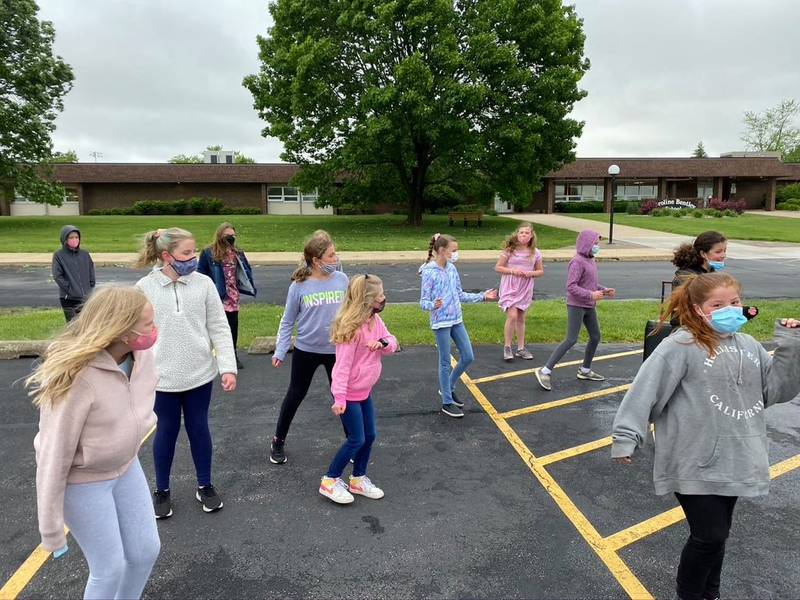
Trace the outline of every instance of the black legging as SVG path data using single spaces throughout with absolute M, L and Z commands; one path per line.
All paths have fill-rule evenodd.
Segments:
M 335 361 L 335 354 L 326 354 L 307 352 L 295 348 L 292 355 L 291 366 L 290 384 L 282 404 L 274 436 L 280 440 L 285 440 L 292 421 L 309 388 L 315 372 L 320 365 L 324 366 L 330 384 L 332 375 L 332 371 Z
M 238 331 L 239 315 L 239 311 L 225 311 L 225 313 L 230 329 L 232 336 L 234 350 L 236 350 L 238 339 Z
M 704 598 L 715 598 L 719 596 L 720 578 L 725 551 L 725 543 L 731 527 L 733 511 L 738 497 L 711 495 L 688 495 L 676 493 L 675 495 L 682 507 L 686 515 L 690 530 L 690 535 L 682 551 L 678 568 L 676 582 L 677 595 L 682 600 L 700 600 Z

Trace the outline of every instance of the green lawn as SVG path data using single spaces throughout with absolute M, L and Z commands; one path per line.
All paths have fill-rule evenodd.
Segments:
M 615 214 L 615 223 L 623 225 L 687 235 L 695 235 L 710 230 L 718 230 L 730 239 L 771 241 L 800 243 L 800 219 L 744 214 L 738 217 L 707 218 L 681 217 L 653 217 L 641 215 Z M 608 223 L 609 218 L 608 214 L 588 213 L 569 215 Z
M 324 229 L 331 233 L 339 251 L 427 250 L 430 237 L 435 232 L 450 233 L 457 238 L 462 249 L 499 249 L 505 236 L 513 232 L 519 221 L 503 217 L 485 216 L 482 227 L 449 226 L 447 217 L 426 215 L 422 228 L 410 227 L 404 224 L 405 217 L 397 215 L 333 216 L 221 216 L 152 216 L 6 217 L 0 218 L 0 234 L 5 252 L 51 252 L 58 248 L 59 229 L 66 223 L 81 228 L 84 247 L 92 252 L 133 252 L 138 249 L 137 238 L 146 232 L 161 227 L 179 226 L 192 232 L 201 246 L 210 243 L 217 225 L 227 220 L 233 223 L 239 233 L 241 246 L 249 251 L 300 251 L 305 237 L 317 229 Z M 538 225 L 536 229 L 540 248 L 551 249 L 574 245 L 575 232 Z
M 655 317 L 658 311 L 658 301 L 606 301 L 599 304 L 599 315 L 604 341 L 641 343 L 646 320 Z M 60 331 L 64 324 L 61 310 L 0 309 L 0 340 L 47 339 Z M 428 324 L 428 314 L 414 305 L 389 305 L 382 315 L 388 327 L 404 345 L 433 344 L 433 336 Z M 527 340 L 531 343 L 558 343 L 564 337 L 566 322 L 566 308 L 563 300 L 536 301 L 529 313 Z M 464 305 L 465 322 L 474 344 L 501 344 L 504 313 L 493 304 Z M 251 304 L 243 307 L 240 317 L 239 345 L 246 348 L 255 336 L 275 336 L 283 307 L 273 305 Z M 745 326 L 744 331 L 762 340 L 771 340 L 774 319 L 782 317 L 800 317 L 800 301 L 763 301 L 747 299 L 751 303 L 757 305 L 761 311 L 759 317 Z

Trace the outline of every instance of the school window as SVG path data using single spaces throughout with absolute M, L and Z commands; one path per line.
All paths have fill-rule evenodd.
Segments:
M 655 199 L 657 196 L 657 185 L 644 183 L 617 183 L 615 199 L 619 200 L 640 200 Z
M 603 201 L 603 185 L 592 183 L 585 184 L 557 183 L 555 186 L 555 202 L 562 202 L 593 201 Z
M 315 190 L 310 192 L 302 192 L 301 194 L 302 202 L 307 203 L 314 204 L 318 199 L 318 192 L 319 191 Z
M 267 190 L 268 202 L 277 202 L 296 203 L 300 201 L 307 203 L 315 203 L 318 198 L 318 193 L 315 189 L 313 192 L 301 193 L 298 188 L 286 186 L 270 186 Z
M 706 180 L 702 179 L 698 179 L 697 184 L 697 198 L 707 199 L 713 196 L 713 180 L 709 179 Z

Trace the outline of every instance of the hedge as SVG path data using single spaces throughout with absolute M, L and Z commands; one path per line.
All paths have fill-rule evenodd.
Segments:
M 89 211 L 88 215 L 204 215 L 227 214 L 253 215 L 261 214 L 261 209 L 253 207 L 230 207 L 225 205 L 222 200 L 215 198 L 207 198 L 195 197 L 188 200 L 145 200 L 134 202 L 132 206 L 128 207 L 105 209 L 93 209 Z

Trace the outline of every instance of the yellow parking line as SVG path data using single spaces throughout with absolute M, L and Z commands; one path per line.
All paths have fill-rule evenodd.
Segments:
M 607 567 L 611 573 L 632 599 L 653 599 L 651 595 L 616 552 L 610 548 L 594 527 L 582 513 L 514 431 L 469 377 L 464 373 L 461 378 L 463 382 L 519 455 L 543 487 L 551 496 L 557 505 Z
M 617 551 L 679 522 L 684 519 L 683 509 L 679 506 L 609 536 L 605 540 L 610 547 Z M 770 466 L 770 478 L 775 479 L 794 470 L 800 468 L 800 453 L 790 458 Z
M 509 411 L 499 414 L 500 418 L 507 419 L 523 415 L 542 411 L 574 403 L 580 402 L 613 394 L 625 391 L 631 387 L 631 383 L 603 389 L 597 391 L 535 405 Z
M 496 375 L 473 379 L 472 382 L 476 384 L 486 383 L 532 374 L 540 367 L 508 372 Z M 639 350 L 629 351 L 594 357 L 593 362 L 602 361 L 639 354 L 644 351 L 640 348 Z M 583 364 L 583 359 L 556 364 L 554 369 Z
M 51 552 L 47 551 L 39 544 L 24 562 L 7 581 L 0 590 L 0 600 L 15 600 L 19 595 L 35 576 L 51 555 Z M 143 437 L 142 444 L 144 444 L 155 431 L 157 426 L 153 426 L 149 432 Z M 65 527 L 65 534 L 69 534 L 69 529 Z
M 538 458 L 538 462 L 543 465 L 547 465 L 557 462 L 599 449 L 608 446 L 612 444 L 612 439 L 610 435 L 608 437 L 583 444 L 543 456 Z

